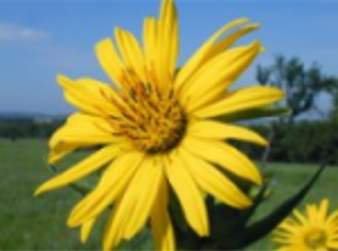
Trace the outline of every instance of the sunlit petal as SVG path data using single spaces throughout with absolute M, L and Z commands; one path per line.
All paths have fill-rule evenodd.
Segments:
M 187 112 L 192 112 L 210 101 L 218 97 L 220 93 L 224 93 L 227 89 L 247 68 L 258 54 L 259 53 L 260 45 L 258 41 L 251 44 L 251 45 L 240 47 L 226 51 L 218 55 L 206 64 L 197 72 L 194 75 L 185 86 L 185 88 L 182 88 L 180 94 L 181 95 L 180 100 L 186 107 Z M 211 94 L 213 89 L 219 90 L 220 85 L 224 90 L 218 93 L 216 93 L 212 96 L 206 95 L 210 90 Z
M 81 241 L 82 243 L 86 243 L 88 239 L 94 225 L 96 221 L 96 218 L 94 218 L 87 220 L 81 227 Z
M 219 101 L 213 104 L 208 105 L 194 112 L 195 116 L 204 118 L 213 117 L 220 115 L 228 114 L 236 112 L 265 106 L 276 102 L 280 100 L 284 97 L 284 93 L 280 90 L 276 88 L 272 87 L 260 86 L 255 86 L 253 87 L 248 87 L 232 92 L 222 100 Z
M 125 154 L 118 157 L 113 162 L 102 175 L 100 182 L 96 188 L 89 194 L 73 209 L 71 214 L 68 220 L 68 225 L 72 227 L 76 227 L 91 218 L 96 216 L 100 213 L 125 191 L 125 190 L 141 163 L 144 158 L 143 154 L 136 152 L 132 152 Z
M 107 38 L 103 40 L 99 42 L 98 42 L 95 48 L 97 57 L 101 66 L 109 77 L 113 80 L 112 81 L 122 89 L 121 82 L 122 75 L 125 69 L 119 56 L 116 50 L 116 48 L 114 44 L 110 38 Z
M 157 203 L 154 204 L 151 215 L 151 219 L 152 233 L 154 237 L 156 249 L 159 250 L 175 250 L 175 245 L 174 230 L 171 221 L 170 216 L 167 209 L 169 200 L 168 199 L 168 193 L 167 182 L 163 181 L 160 185 L 157 199 Z
M 206 209 L 201 192 L 196 183 L 194 179 L 188 171 L 187 168 L 182 161 L 180 156 L 176 153 L 172 153 L 169 158 L 166 164 L 165 168 L 168 179 L 179 200 L 184 212 L 186 218 L 191 227 L 201 236 L 207 236 L 209 231 L 208 219 Z
M 121 198 L 115 205 L 111 217 L 107 223 L 103 239 L 103 250 L 109 250 L 120 242 L 122 238 L 132 238 L 136 231 L 145 224 L 145 221 L 150 214 L 154 201 L 157 196 L 159 190 L 160 182 L 159 178 L 163 170 L 159 168 L 154 168 L 152 160 L 148 160 L 138 168 L 137 172 L 132 179 L 125 192 L 121 197 Z M 148 176 L 151 177 L 149 183 L 145 189 L 145 191 L 149 193 L 148 203 L 147 205 L 143 202 L 145 194 L 143 189 Z M 135 210 L 141 210 L 134 217 L 142 216 L 140 219 L 134 219 L 133 221 L 129 221 L 130 217 L 133 217 Z
M 82 111 L 90 114 L 103 116 L 107 115 L 115 115 L 119 114 L 118 108 L 111 102 L 116 95 L 113 88 L 96 80 L 92 79 L 84 79 L 72 80 L 64 76 L 60 75 L 57 78 L 58 83 L 64 88 L 65 93 L 65 97 L 68 102 L 78 108 Z
M 206 58 L 208 58 L 213 51 L 214 45 L 218 38 L 224 34 L 224 33 L 237 26 L 239 26 L 249 22 L 249 19 L 243 18 L 234 21 L 225 25 L 220 29 L 204 43 L 202 47 L 197 50 L 193 55 L 184 65 L 178 74 L 175 84 L 175 87 L 177 90 L 180 89 L 199 67 L 205 63 Z
M 246 208 L 252 205 L 252 203 L 248 196 L 247 196 L 232 182 L 225 176 L 220 173 L 217 169 L 210 164 L 195 156 L 182 148 L 181 153 L 183 161 L 184 159 L 185 166 L 200 188 L 204 191 L 211 194 L 221 201 L 227 204 L 236 208 Z
M 242 178 L 253 182 L 257 184 L 262 184 L 262 178 L 258 170 L 254 165 L 248 158 L 233 147 L 225 143 L 213 140 L 201 139 L 195 137 L 189 136 L 184 140 L 183 145 L 187 150 L 203 159 L 207 160 L 211 162 L 219 165 L 229 171 Z
M 122 145 L 119 144 L 107 146 L 86 158 L 71 168 L 56 176 L 40 186 L 36 191 L 35 194 L 36 195 L 64 186 L 68 185 L 70 183 L 74 182 L 91 173 L 99 169 L 105 164 L 110 161 L 123 151 Z
M 263 137 L 253 131 L 250 130 L 243 127 L 227 124 L 215 121 L 209 120 L 200 120 L 202 121 L 197 121 L 192 124 L 189 129 L 189 134 L 196 137 L 210 139 L 236 139 L 255 143 L 261 145 L 266 146 L 268 143 Z

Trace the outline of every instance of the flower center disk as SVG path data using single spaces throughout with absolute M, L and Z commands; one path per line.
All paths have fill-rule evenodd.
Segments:
M 116 121 L 117 129 L 119 135 L 127 137 L 137 149 L 150 153 L 160 153 L 167 152 L 179 144 L 185 132 L 186 128 L 187 120 L 183 110 L 174 94 L 174 90 L 170 87 L 165 90 L 160 91 L 151 85 L 142 85 L 144 84 L 131 88 L 126 95 L 121 95 L 126 105 L 124 106 L 119 106 L 123 116 Z
M 325 246 L 327 240 L 327 236 L 325 232 L 323 230 L 319 229 L 313 229 L 307 233 L 305 237 L 305 243 L 310 247 L 314 249 Z

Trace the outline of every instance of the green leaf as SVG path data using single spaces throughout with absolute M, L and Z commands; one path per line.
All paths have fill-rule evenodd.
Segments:
M 254 197 L 253 201 L 253 205 L 246 211 L 245 216 L 245 222 L 248 222 L 250 218 L 256 211 L 260 204 L 264 201 L 265 197 L 265 193 L 268 191 L 269 187 L 268 188 L 269 182 L 270 181 L 266 182 L 260 187 L 259 191 L 255 197 Z
M 230 248 L 227 244 L 226 248 L 235 249 L 241 249 L 253 243 L 267 235 L 271 231 L 284 220 L 302 200 L 320 176 L 320 175 L 325 168 L 327 164 L 323 164 L 310 180 L 300 191 L 290 198 L 288 199 L 278 207 L 269 215 L 253 224 L 253 225 L 247 227 L 237 239 L 238 240 L 233 240 L 232 245 Z
M 237 112 L 217 117 L 217 119 L 218 119 L 225 122 L 234 121 L 245 120 L 262 118 L 278 116 L 286 116 L 290 115 L 292 111 L 287 107 L 275 107 L 269 106 L 267 107 L 253 109 L 240 112 Z
M 245 218 L 245 211 L 234 208 L 222 203 L 217 203 L 213 200 L 208 200 L 207 204 L 209 215 L 210 233 L 212 239 L 218 239 L 230 241 L 233 233 L 242 232 L 245 227 L 246 223 Z
M 268 187 L 268 183 L 264 183 L 264 185 L 259 188 L 256 195 L 254 196 L 253 201 L 254 202 L 253 206 L 248 209 L 244 210 L 239 210 L 228 206 L 222 203 L 216 203 L 208 197 L 207 201 L 207 205 L 209 214 L 211 234 L 210 239 L 203 243 L 204 245 L 202 249 L 205 250 L 216 250 L 233 249 L 231 247 L 236 246 L 238 241 L 237 236 L 241 236 L 250 218 L 255 211 L 258 206 L 264 199 L 264 195 Z

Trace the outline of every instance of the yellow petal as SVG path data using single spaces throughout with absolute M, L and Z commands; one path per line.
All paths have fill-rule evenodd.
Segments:
M 315 205 L 310 204 L 312 205 L 306 205 L 306 210 L 308 215 L 309 221 L 312 223 L 317 224 L 318 220 L 318 216 L 317 211 Z
M 119 215 L 119 217 L 117 217 L 117 213 L 120 212 L 121 214 L 120 206 L 120 202 L 122 201 L 118 201 L 114 206 L 112 212 L 109 217 L 104 230 L 102 240 L 103 244 L 103 248 L 101 248 L 105 251 L 110 251 L 112 250 L 119 244 L 123 237 L 123 232 L 124 222 L 127 220 L 128 216 L 126 212 L 124 215 Z
M 99 117 L 80 113 L 75 113 L 69 117 L 65 125 L 58 129 L 53 135 L 50 141 L 49 140 L 49 145 L 52 151 L 51 154 L 51 158 L 55 158 L 54 155 L 58 155 L 60 152 L 67 153 L 74 150 L 74 149 L 82 146 L 86 147 L 92 145 L 112 143 L 121 140 L 117 137 L 112 135 L 114 131 L 112 127 L 107 120 Z
M 118 85 L 121 89 L 123 88 L 120 82 L 121 82 L 121 78 L 124 71 L 124 66 L 120 59 L 115 47 L 111 39 L 107 38 L 101 41 L 97 44 L 95 48 L 97 57 L 99 61 L 101 66 L 106 73 L 112 80 L 114 83 Z
M 152 210 L 151 215 L 151 227 L 153 236 L 155 242 L 156 250 L 175 250 L 175 243 L 174 232 L 169 213 L 167 212 L 168 200 L 167 182 L 165 181 L 160 184 L 158 196 Z
M 212 195 L 224 203 L 233 207 L 243 209 L 248 207 L 252 205 L 252 202 L 247 195 L 246 195 L 231 181 L 224 175 L 217 171 L 215 167 L 185 150 L 183 148 L 181 151 L 181 155 L 186 167 L 191 175 L 202 190 Z
M 334 211 L 327 219 L 326 224 L 328 226 L 334 224 L 338 221 L 338 210 Z
M 165 251 L 166 250 L 170 251 L 171 250 L 175 250 L 175 245 L 174 230 L 170 219 L 170 215 L 165 211 L 159 211 L 157 212 L 152 214 L 152 230 L 155 242 L 156 248 L 156 250 L 161 250 Z
M 331 240 L 327 242 L 327 246 L 329 250 L 337 250 L 338 248 L 338 239 L 334 240 Z
M 78 108 L 82 111 L 86 113 L 97 115 L 113 115 L 118 116 L 120 113 L 118 108 L 114 105 L 112 101 L 117 96 L 115 92 L 111 86 L 102 83 L 96 80 L 92 79 L 79 79 L 74 81 L 64 76 L 60 75 L 57 78 L 58 83 L 64 88 L 65 93 L 65 97 L 68 102 Z
M 186 166 L 182 162 L 177 152 L 170 153 L 170 155 L 165 167 L 167 177 L 183 209 L 184 214 L 187 221 L 192 228 L 196 231 L 199 236 L 209 236 L 209 228 L 208 217 L 206 209 L 202 195 L 195 181 L 188 171 Z
M 281 238 L 274 237 L 276 238 L 272 238 L 272 241 L 280 244 L 292 244 L 292 242 L 289 238 L 285 238 L 279 237 Z
M 154 170 L 153 166 L 151 162 L 147 162 L 138 168 L 138 170 L 129 184 L 126 191 L 121 195 L 121 199 L 114 205 L 113 213 L 107 223 L 106 228 L 104 232 L 103 243 L 103 250 L 110 250 L 116 246 L 120 242 L 123 237 L 131 238 L 132 231 L 134 231 L 141 226 L 142 227 L 143 222 L 139 223 L 135 222 L 135 218 L 132 222 L 132 229 L 129 228 L 127 232 L 125 227 L 130 226 L 130 218 L 133 214 L 134 208 L 139 202 L 139 196 L 144 188 L 148 175 L 154 178 L 152 181 L 156 180 L 155 179 L 156 173 L 161 172 L 158 170 Z M 147 184 L 154 189 L 150 191 L 146 188 L 147 191 L 151 193 L 150 196 L 154 198 L 153 193 L 158 193 L 158 186 L 157 188 L 150 184 Z M 148 212 L 146 212 L 147 208 L 143 208 L 143 212 L 141 209 L 140 215 L 134 215 L 137 216 L 143 217 L 140 221 L 144 221 L 144 217 Z M 151 204 L 150 209 L 152 208 L 154 201 L 147 201 Z M 141 198 L 144 199 L 143 195 Z M 148 215 L 149 217 L 150 210 Z
M 76 206 L 72 211 L 67 222 L 68 226 L 72 227 L 76 227 L 84 223 L 89 219 L 97 216 L 117 198 L 123 193 L 140 165 L 144 157 L 143 153 L 135 152 L 130 152 L 117 157 L 103 174 L 97 187 L 78 204 Z
M 295 234 L 299 231 L 299 227 L 301 227 L 297 224 L 293 224 L 291 223 L 295 221 L 285 221 L 281 223 L 278 227 L 278 228 L 291 233 L 294 234 Z
M 160 72 L 160 83 L 164 83 L 168 80 L 168 75 L 171 79 L 175 70 L 175 67 L 178 55 L 178 43 L 179 45 L 178 36 L 178 27 L 176 6 L 172 0 L 163 0 L 162 4 L 158 24 L 158 42 L 159 44 L 157 54 L 158 61 L 154 63 L 158 65 Z
M 57 148 L 54 148 L 50 150 L 48 157 L 48 163 L 51 165 L 55 164 L 58 161 L 67 155 L 71 153 L 80 147 L 84 147 L 84 145 L 80 146 L 78 145 L 71 145 L 59 144 Z
M 320 247 L 315 250 L 317 251 L 329 251 L 331 250 L 325 247 Z
M 153 207 L 157 203 L 155 199 L 159 196 L 163 196 L 163 194 L 159 194 L 159 188 L 164 181 L 165 183 L 164 177 L 163 162 L 159 159 L 154 159 L 150 158 L 147 162 L 142 165 L 142 172 L 144 172 L 144 176 L 138 181 L 140 183 L 137 190 L 130 190 L 130 194 L 131 193 L 135 194 L 136 198 L 135 204 L 127 222 L 125 224 L 125 233 L 124 237 L 128 239 L 133 238 L 138 231 L 144 226 L 146 222 L 149 217 Z M 129 191 L 126 192 L 129 193 Z M 128 196 L 128 194 L 125 195 Z
M 318 214 L 319 221 L 322 225 L 326 220 L 326 219 L 328 211 L 329 202 L 327 198 L 326 198 L 322 200 L 319 207 Z
M 175 83 L 175 87 L 178 91 L 185 83 L 194 73 L 198 67 L 204 63 L 209 54 L 212 49 L 214 44 L 219 37 L 226 32 L 234 27 L 242 25 L 248 22 L 249 20 L 245 18 L 241 18 L 243 19 L 238 19 L 232 22 L 227 24 L 224 26 L 219 30 L 203 44 L 203 46 L 196 52 L 194 54 L 184 65 L 180 70 L 177 76 Z
M 127 74 L 135 81 L 135 84 L 146 83 L 145 68 L 145 62 L 143 54 L 139 44 L 134 36 L 130 32 L 123 30 L 119 28 L 115 28 L 115 36 L 118 46 L 120 52 L 122 56 L 127 67 Z
M 198 99 L 194 98 L 194 102 L 190 102 L 190 96 L 187 96 L 186 100 L 182 100 L 184 99 L 179 97 L 180 103 L 184 104 L 185 110 L 190 112 L 188 113 L 193 113 L 192 110 L 199 107 L 206 106 L 210 104 L 215 102 L 215 100 L 219 100 L 223 98 L 226 94 L 226 90 L 224 85 L 220 84 L 222 85 L 214 86 L 215 87 L 208 89 L 205 93 L 204 91 L 204 95 L 200 96 Z
M 229 48 L 240 38 L 253 31 L 254 31 L 259 28 L 259 25 L 257 24 L 248 24 L 235 31 L 231 34 L 227 36 L 220 41 L 215 44 L 210 51 L 208 55 L 209 60 L 225 50 Z
M 155 63 L 156 59 L 157 50 L 158 42 L 158 28 L 157 21 L 152 17 L 147 17 L 144 22 L 143 37 L 143 41 L 145 53 L 147 72 L 148 70 L 148 75 L 151 75 L 150 71 L 151 72 L 153 73 L 153 77 L 149 77 L 148 81 L 153 85 L 156 85 L 157 80 L 156 82 L 157 77 L 156 72 L 157 64 Z
M 191 124 L 188 130 L 188 134 L 195 137 L 211 139 L 237 139 L 251 142 L 265 146 L 269 143 L 261 136 L 253 131 L 250 130 L 243 127 L 237 126 L 232 125 L 210 120 L 199 120 Z
M 293 249 L 292 247 L 288 246 L 284 246 L 280 247 L 274 250 L 279 251 L 290 251 L 301 250 L 299 249 Z
M 303 216 L 305 215 L 303 215 L 298 211 L 300 210 L 294 209 L 293 213 L 295 216 L 299 221 L 301 223 L 305 225 L 309 224 L 308 220 Z
M 82 243 L 86 243 L 88 239 L 92 229 L 96 221 L 96 218 L 91 218 L 93 219 L 90 219 L 84 223 L 81 227 L 81 241 Z
M 279 229 L 273 233 L 275 234 L 273 235 L 284 238 L 288 238 L 293 236 L 292 233 L 286 232 L 282 230 Z
M 224 114 L 227 114 L 250 109 L 255 108 L 262 107 L 276 102 L 280 100 L 284 97 L 284 93 L 280 90 L 276 88 L 264 86 L 254 86 L 240 89 L 231 93 L 222 100 L 204 107 L 194 112 L 194 115 L 198 117 L 212 117 Z
M 260 43 L 256 41 L 250 45 L 246 46 L 238 47 L 234 49 L 225 51 L 214 58 L 200 68 L 181 90 L 181 95 L 180 99 L 188 113 L 193 111 L 200 107 L 204 104 L 218 96 L 217 92 L 213 97 L 209 95 L 207 100 L 204 96 L 211 90 L 215 89 L 219 90 L 220 84 L 223 88 L 223 93 L 225 93 L 226 89 L 245 71 L 259 53 Z M 203 97 L 203 102 L 199 101 Z
M 80 162 L 74 166 L 53 178 L 41 185 L 35 192 L 35 196 L 40 194 L 69 184 L 78 180 L 102 167 L 105 164 L 114 158 L 119 154 L 120 154 L 123 149 L 121 149 L 122 145 L 118 144 L 114 145 L 107 146 L 99 150 Z
M 211 162 L 219 165 L 229 171 L 242 178 L 257 184 L 262 184 L 262 178 L 257 168 L 248 158 L 237 150 L 226 143 L 221 142 L 213 140 L 201 139 L 191 136 L 187 136 L 182 143 L 183 147 L 190 152 L 195 154 L 201 158 L 207 160 Z

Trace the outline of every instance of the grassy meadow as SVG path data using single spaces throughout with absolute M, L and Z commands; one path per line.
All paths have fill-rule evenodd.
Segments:
M 33 140 L 23 140 L 12 142 L 5 140 L 0 140 L 0 250 L 97 250 L 101 248 L 100 234 L 102 229 L 99 225 L 87 244 L 80 244 L 78 229 L 68 229 L 65 223 L 68 213 L 80 198 L 77 193 L 68 188 L 60 189 L 36 198 L 32 195 L 36 187 L 52 175 L 46 167 L 47 146 L 45 141 Z M 268 170 L 273 173 L 275 180 L 273 184 L 274 192 L 271 198 L 258 211 L 257 218 L 269 213 L 272 208 L 280 203 L 308 181 L 317 166 L 305 165 L 275 164 L 270 164 Z M 326 168 L 319 181 L 307 196 L 304 202 L 317 202 L 325 196 L 331 199 L 331 206 L 338 208 L 337 190 L 338 168 Z M 134 242 L 125 245 L 120 249 L 136 250 L 153 248 L 147 233 L 143 232 Z M 267 237 L 246 250 L 272 250 L 274 247 Z M 62 165 L 66 166 L 75 159 L 70 159 Z

